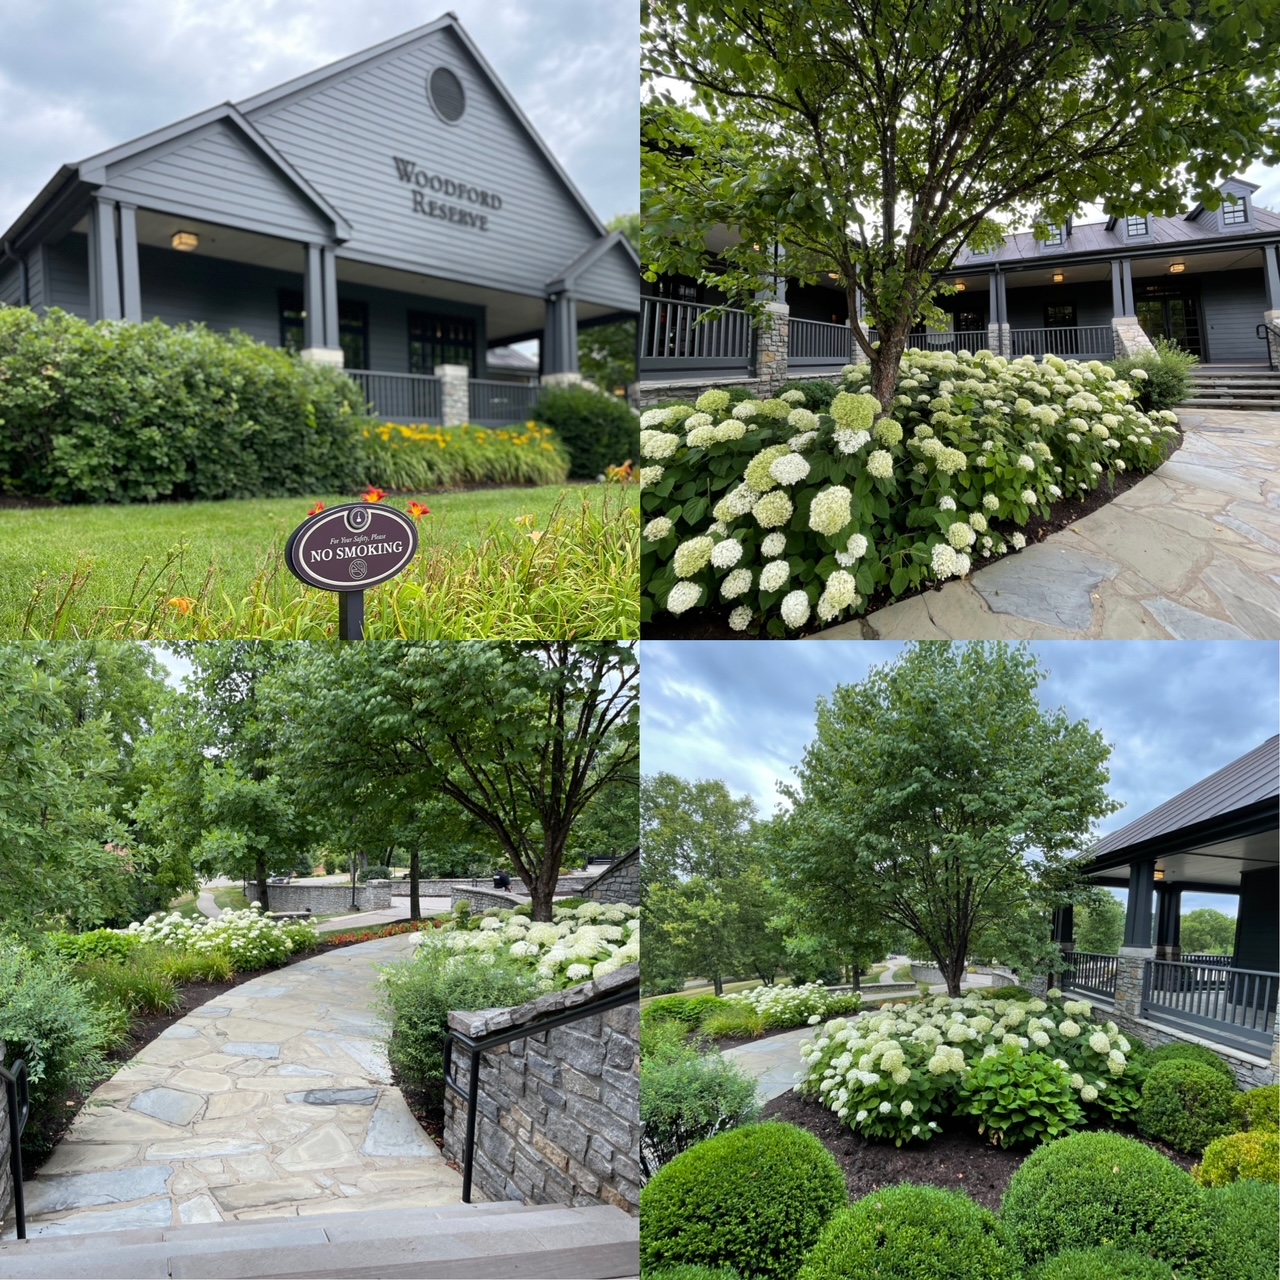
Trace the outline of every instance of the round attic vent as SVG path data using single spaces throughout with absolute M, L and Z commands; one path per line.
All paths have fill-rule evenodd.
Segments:
M 442 67 L 431 72 L 428 83 L 428 95 L 436 111 L 446 122 L 455 123 L 462 118 L 465 108 L 465 96 L 462 84 L 457 75 L 450 69 Z

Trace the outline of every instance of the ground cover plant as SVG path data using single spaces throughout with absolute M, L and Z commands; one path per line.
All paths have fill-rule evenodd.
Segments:
M 256 903 L 246 910 L 224 912 L 220 917 L 196 921 L 175 912 L 130 924 L 122 934 L 146 943 L 157 943 L 181 952 L 200 954 L 225 953 L 236 972 L 248 972 L 282 964 L 293 954 L 314 949 L 319 939 L 315 926 L 311 921 L 275 919 L 263 913 Z
M 0 510 L 0 634 L 25 638 L 186 639 L 324 639 L 337 633 L 334 596 L 302 586 L 283 565 L 283 546 L 288 533 L 305 519 L 309 506 L 294 499 L 258 499 L 209 503 L 119 507 L 31 508 Z M 366 593 L 366 635 L 370 638 L 430 639 L 637 636 L 639 631 L 638 500 L 634 486 L 605 485 L 582 488 L 487 489 L 432 498 L 419 522 L 421 550 L 401 576 Z M 331 506 L 353 498 L 331 491 L 315 501 Z M 385 499 L 404 510 L 407 502 Z
M 903 357 L 890 417 L 867 391 L 868 366 L 847 366 L 843 390 L 824 413 L 813 413 L 800 390 L 732 405 L 726 390 L 705 391 L 694 403 L 647 411 L 641 418 L 643 623 L 664 609 L 676 615 L 702 605 L 727 610 L 731 629 L 780 636 L 862 613 L 876 592 L 895 597 L 969 571 L 1025 545 L 1020 527 L 1061 500 L 1087 494 L 1121 471 L 1148 472 L 1163 460 L 1178 432 L 1171 411 L 1140 412 L 1135 387 L 1147 375 L 1138 369 L 1131 385 L 1102 363 L 1069 361 L 909 350 Z

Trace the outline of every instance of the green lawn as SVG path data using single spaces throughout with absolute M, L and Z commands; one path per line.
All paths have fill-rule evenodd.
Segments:
M 242 889 L 233 887 L 216 888 L 212 891 L 215 903 L 221 910 L 243 910 L 248 908 L 248 902 Z
M 185 918 L 202 920 L 206 918 L 196 905 L 196 894 L 186 894 L 174 899 L 169 905 L 168 911 L 172 912 L 176 911 Z
M 288 533 L 302 522 L 315 499 L 288 498 L 123 506 L 73 506 L 0 511 L 0 638 L 230 638 L 237 636 L 320 639 L 332 634 L 337 612 L 336 596 L 301 586 L 283 567 L 282 548 Z M 443 638 L 506 636 L 618 637 L 638 634 L 638 491 L 606 485 L 558 485 L 535 488 L 484 489 L 424 496 L 432 512 L 420 522 L 421 553 L 400 578 L 365 594 L 368 637 Z M 350 495 L 324 495 L 326 507 L 353 500 Z

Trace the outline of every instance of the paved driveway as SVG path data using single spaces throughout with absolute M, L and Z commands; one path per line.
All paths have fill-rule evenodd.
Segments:
M 1280 639 L 1280 413 L 1213 410 L 1181 411 L 1185 442 L 1172 459 L 1111 503 L 1039 543 L 945 586 L 819 633 L 813 639 Z

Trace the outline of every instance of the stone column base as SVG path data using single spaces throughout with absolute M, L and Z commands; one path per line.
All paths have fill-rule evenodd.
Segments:
M 470 370 L 467 365 L 443 364 L 435 367 L 435 375 L 441 379 L 441 404 L 443 425 L 450 426 L 465 424 L 470 419 L 469 386 Z
M 1011 326 L 1006 323 L 990 323 L 987 327 L 987 349 L 994 354 L 1010 357 L 1012 353 Z
M 851 364 L 855 365 L 869 363 L 869 358 L 859 345 L 855 339 L 851 337 Z M 869 332 L 868 327 L 864 322 L 860 322 L 860 326 L 864 335 L 869 337 Z
M 344 353 L 341 348 L 309 347 L 301 350 L 300 358 L 305 361 L 341 368 L 344 366 Z
M 1115 348 L 1115 358 L 1125 358 L 1155 352 L 1155 348 L 1135 316 L 1118 316 L 1111 319 Z
M 1115 1010 L 1134 1018 L 1141 1017 L 1141 996 L 1146 961 L 1155 958 L 1155 949 L 1151 947 L 1134 947 L 1122 946 L 1119 952 L 1114 1001 Z
M 542 375 L 540 382 L 544 386 L 571 386 L 588 385 L 582 374 L 577 372 L 555 372 Z
M 1280 370 L 1280 310 L 1265 311 L 1263 317 L 1271 366 L 1275 369 Z
M 766 304 L 766 312 L 755 335 L 755 375 L 771 391 L 779 389 L 788 379 L 789 308 L 786 304 L 774 302 Z

